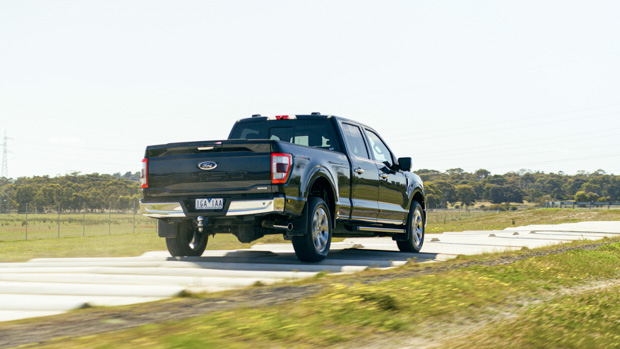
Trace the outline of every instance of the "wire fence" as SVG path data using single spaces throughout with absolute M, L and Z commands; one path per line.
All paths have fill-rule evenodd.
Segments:
M 75 213 L 63 213 L 59 210 L 55 213 L 19 213 L 0 214 L 0 241 L 43 239 L 71 237 L 80 237 L 153 232 L 157 232 L 156 220 L 143 216 L 138 212 L 114 212 L 110 210 L 108 212 L 94 213 L 81 212 Z
M 576 208 L 599 209 L 620 209 L 620 202 L 585 202 L 563 201 L 558 201 L 556 202 L 546 202 L 545 208 L 570 208 L 574 209 Z
M 138 209 L 130 212 L 122 212 L 110 210 L 106 212 L 90 213 L 85 211 L 66 213 L 58 208 L 57 212 L 39 213 L 29 213 L 27 209 L 24 213 L 8 213 L 0 214 L 0 241 L 28 240 L 73 237 L 80 237 L 123 234 L 148 233 L 157 233 L 157 221 L 151 218 L 144 217 Z M 427 223 L 443 223 L 475 218 L 496 213 L 494 210 L 460 209 L 431 209 L 427 211 Z
M 431 209 L 427 211 L 427 223 L 444 223 L 449 222 L 475 218 L 492 214 L 496 214 L 495 210 L 467 209 Z

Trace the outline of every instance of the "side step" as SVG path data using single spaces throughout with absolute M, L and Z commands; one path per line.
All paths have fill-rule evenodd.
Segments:
M 404 229 L 392 228 L 378 227 L 358 226 L 354 226 L 353 225 L 352 230 L 356 231 L 375 232 L 381 233 L 402 234 L 406 234 L 406 230 Z

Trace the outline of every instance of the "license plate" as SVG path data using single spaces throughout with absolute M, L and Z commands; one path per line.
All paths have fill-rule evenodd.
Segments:
M 222 198 L 212 198 L 208 199 L 196 199 L 195 202 L 195 208 L 198 210 L 214 210 L 223 209 L 223 203 L 224 203 Z

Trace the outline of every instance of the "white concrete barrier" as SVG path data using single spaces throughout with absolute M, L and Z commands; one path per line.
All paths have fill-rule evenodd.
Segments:
M 255 245 L 251 249 L 235 250 L 208 251 L 201 257 L 173 258 L 165 251 L 153 251 L 138 257 L 108 258 L 37 258 L 25 263 L 0 263 L 0 322 L 31 317 L 51 315 L 86 306 L 103 306 L 122 305 L 153 301 L 177 295 L 185 291 L 194 292 L 215 292 L 246 287 L 259 283 L 266 284 L 296 280 L 315 276 L 318 272 L 343 273 L 352 273 L 371 268 L 390 268 L 410 262 L 440 261 L 453 258 L 460 254 L 474 254 L 539 247 L 582 239 L 595 239 L 620 235 L 620 222 L 585 222 L 583 223 L 513 227 L 497 231 L 481 231 L 449 232 L 442 234 L 427 234 L 421 253 L 400 253 L 391 238 L 352 238 L 333 244 L 328 259 L 318 263 L 304 263 L 297 261 L 291 244 Z

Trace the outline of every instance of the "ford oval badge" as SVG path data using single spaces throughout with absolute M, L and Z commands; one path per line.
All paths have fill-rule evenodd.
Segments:
M 211 170 L 216 168 L 217 167 L 217 163 L 212 161 L 206 161 L 202 162 L 197 165 L 199 169 L 204 170 Z

